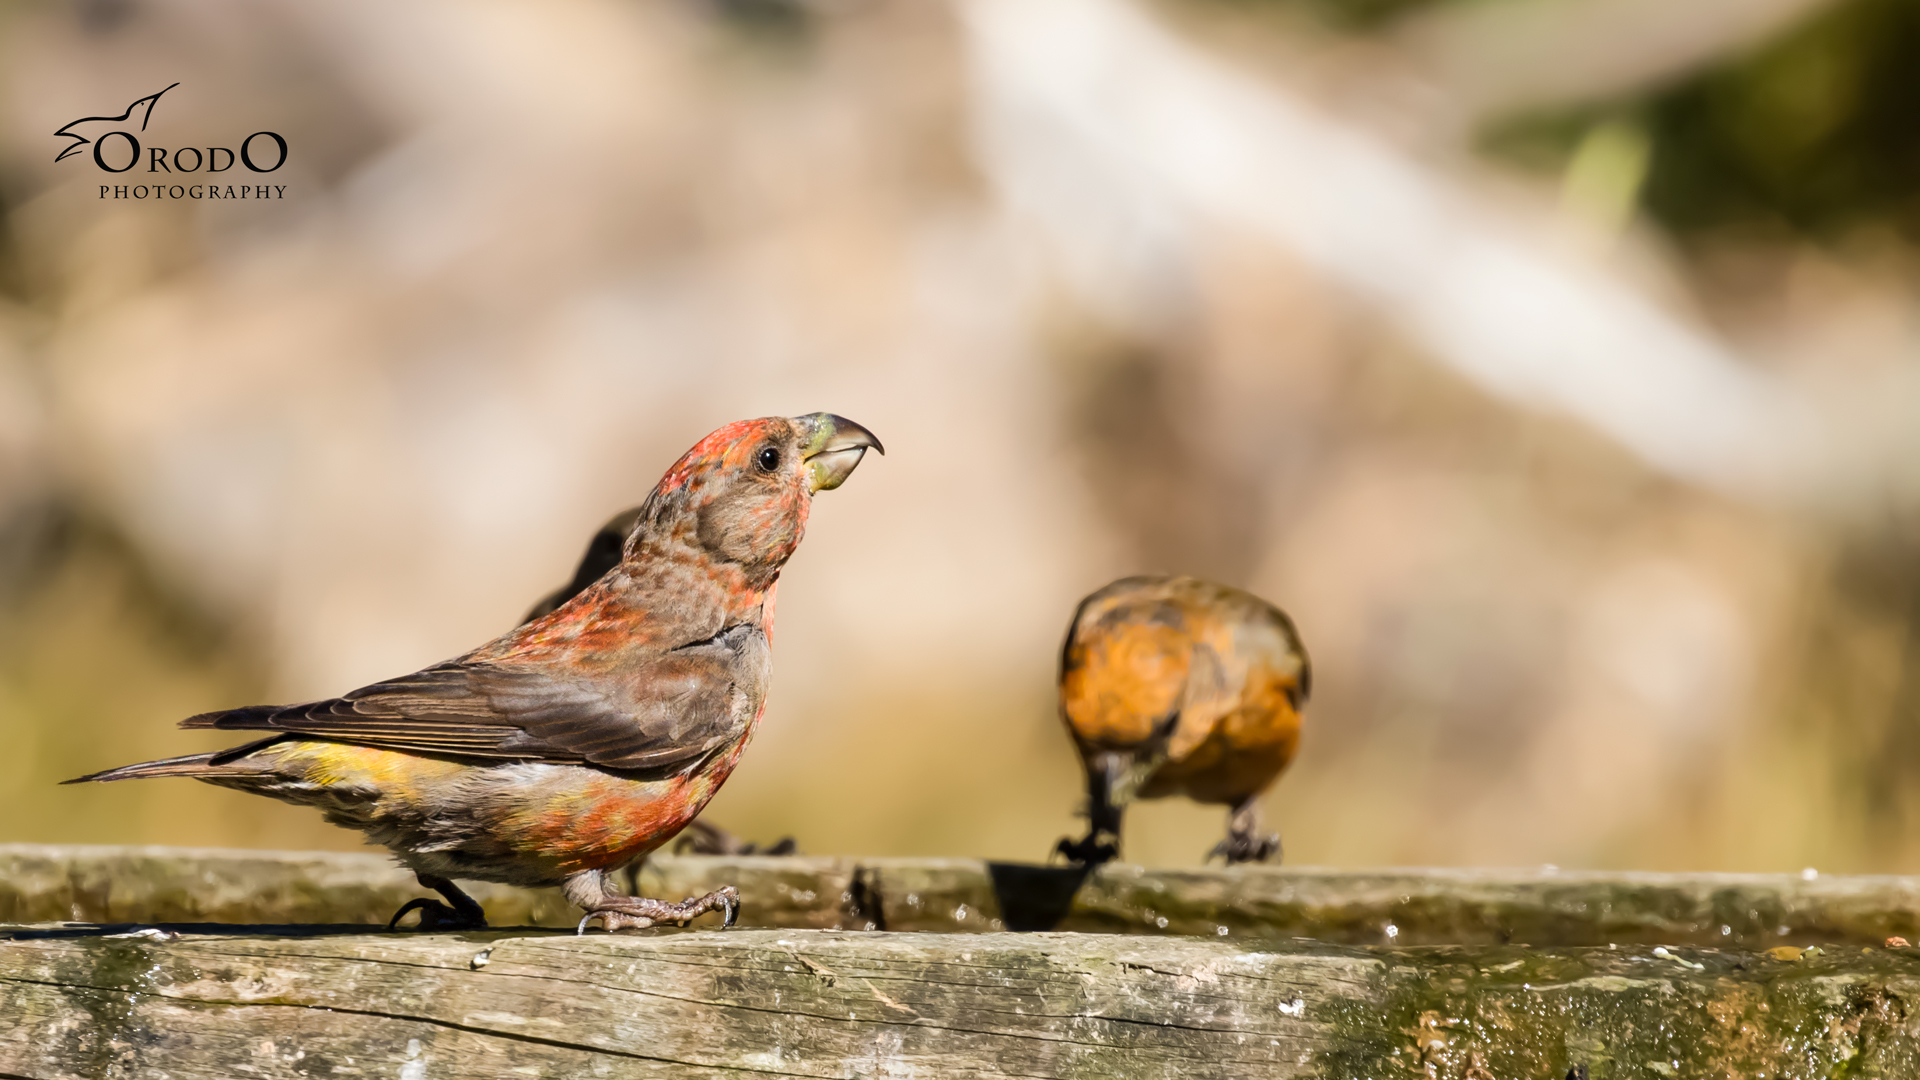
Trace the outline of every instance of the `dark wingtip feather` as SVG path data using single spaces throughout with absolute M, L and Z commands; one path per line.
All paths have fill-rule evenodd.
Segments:
M 249 706 L 236 709 L 212 711 L 191 716 L 179 722 L 178 727 L 185 729 L 255 729 L 271 725 L 260 723 L 278 710 L 271 706 Z

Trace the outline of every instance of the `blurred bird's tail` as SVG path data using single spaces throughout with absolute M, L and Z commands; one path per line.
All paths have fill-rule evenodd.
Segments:
M 264 746 L 281 740 L 284 736 L 276 735 L 246 745 L 216 752 L 189 755 L 128 765 L 62 781 L 63 784 L 72 784 L 167 776 L 182 776 L 200 778 L 233 776 L 231 763 Z

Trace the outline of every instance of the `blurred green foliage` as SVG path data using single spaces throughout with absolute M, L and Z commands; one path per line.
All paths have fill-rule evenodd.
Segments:
M 1625 121 L 1647 132 L 1652 144 L 1651 168 L 1641 192 L 1643 210 L 1681 238 L 1729 229 L 1758 230 L 1827 241 L 1863 229 L 1888 228 L 1920 240 L 1920 32 L 1920 3 L 1915 0 L 1845 0 L 1741 55 L 1631 98 L 1500 120 L 1483 134 L 1480 146 L 1497 159 L 1541 171 L 1563 169 L 1589 133 L 1602 125 Z M 1217 4 L 1248 12 L 1300 13 L 1339 30 L 1371 33 L 1424 10 L 1486 0 L 1211 0 Z
M 1646 194 L 1648 209 L 1665 225 L 1683 233 L 1756 221 L 1779 221 L 1813 236 L 1832 235 L 1865 226 L 1886 225 L 1920 238 L 1920 8 L 1912 0 L 1861 0 L 1840 6 L 1758 52 L 1656 96 L 1645 109 L 1656 149 Z
M 1651 164 L 1642 195 L 1645 212 L 1680 238 L 1733 229 L 1792 234 L 1805 239 L 1834 240 L 1863 229 L 1891 229 L 1920 240 L 1920 35 L 1920 4 L 1910 0 L 1849 0 L 1744 55 L 1637 98 L 1502 122 L 1487 133 L 1483 146 L 1497 157 L 1536 168 L 1558 168 L 1570 159 L 1583 138 L 1601 124 L 1623 120 L 1639 125 L 1652 142 Z

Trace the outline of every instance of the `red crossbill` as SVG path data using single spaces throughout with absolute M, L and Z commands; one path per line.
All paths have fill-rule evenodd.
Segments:
M 1279 836 L 1259 834 L 1258 799 L 1287 766 L 1297 747 L 1302 709 L 1310 690 L 1310 665 L 1293 624 L 1279 608 L 1243 591 L 1188 577 L 1144 576 L 1120 579 L 1086 597 L 1076 610 L 1063 647 L 1060 680 L 1060 713 L 1084 761 L 1089 793 L 1090 833 L 1080 841 L 1061 840 L 1057 850 L 1079 863 L 1099 863 L 1118 856 L 1122 810 L 1134 799 L 1183 794 L 1197 801 L 1231 807 L 1227 838 L 1212 851 L 1232 863 L 1278 858 Z
M 640 521 L 643 508 L 635 507 L 613 516 L 594 533 L 569 583 L 545 597 L 524 616 L 522 623 L 530 622 L 554 611 L 612 570 L 620 563 L 626 539 Z M 675 850 L 712 855 L 789 854 L 797 849 L 791 836 L 763 849 L 755 843 L 742 841 L 726 830 L 698 818 L 688 824 L 675 843 Z M 641 865 L 637 862 L 629 866 L 630 875 Z
M 332 823 L 363 831 L 447 901 L 412 900 L 394 918 L 421 907 L 424 927 L 484 927 L 484 913 L 451 879 L 561 888 L 566 898 L 610 930 L 686 920 L 720 908 L 731 926 L 739 906 L 733 886 L 679 903 L 618 894 L 607 874 L 659 847 L 690 823 L 730 775 L 761 719 L 771 667 L 769 645 L 778 575 L 801 541 L 814 492 L 839 486 L 878 439 L 856 423 L 821 413 L 737 422 L 706 436 L 671 468 L 647 498 L 615 568 L 554 610 L 458 658 L 328 700 L 288 706 L 257 706 L 197 715 L 180 726 L 271 733 L 233 749 L 126 766 L 69 782 L 179 775 L 320 808 Z

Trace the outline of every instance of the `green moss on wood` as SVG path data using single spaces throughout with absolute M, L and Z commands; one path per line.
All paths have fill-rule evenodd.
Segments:
M 1920 940 L 1920 878 L 1681 875 L 1449 870 L 1353 871 L 1251 867 L 1161 871 L 1114 864 L 1095 871 L 954 859 L 738 858 L 662 857 L 648 863 L 637 883 L 650 896 L 698 895 L 725 883 L 740 887 L 748 926 L 986 932 L 1005 929 L 1243 938 L 1307 937 L 1351 944 L 1525 944 L 1566 946 L 1640 943 L 1759 950 L 1782 944 L 1878 945 L 1891 935 Z M 387 858 L 375 855 L 20 846 L 0 847 L 0 921 L 295 923 L 380 923 L 421 889 Z M 496 925 L 570 926 L 578 916 L 556 892 L 478 886 L 473 890 Z

